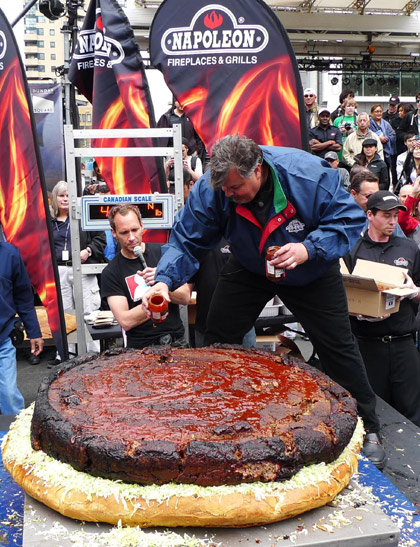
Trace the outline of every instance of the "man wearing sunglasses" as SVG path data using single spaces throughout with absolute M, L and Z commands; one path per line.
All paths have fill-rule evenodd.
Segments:
M 316 101 L 317 96 L 315 90 L 312 88 L 306 88 L 304 91 L 304 100 L 306 112 L 306 118 L 308 130 L 317 126 L 319 122 L 318 117 L 318 107 Z
M 420 116 L 420 90 L 416 95 L 415 101 L 416 103 L 416 107 L 415 111 L 411 113 L 407 113 L 402 119 L 397 131 L 397 138 L 402 141 L 404 139 L 404 135 L 409 132 L 413 132 L 416 136 L 420 134 L 419 128 Z

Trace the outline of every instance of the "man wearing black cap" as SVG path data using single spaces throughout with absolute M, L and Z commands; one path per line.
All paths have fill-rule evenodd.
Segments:
M 420 298 L 419 294 L 420 276 L 420 251 L 415 242 L 409 239 L 395 236 L 394 231 L 397 224 L 399 210 L 405 208 L 394 194 L 388 191 L 378 191 L 369 197 L 367 205 L 368 229 L 356 244 L 350 255 L 346 257 L 346 262 L 351 272 L 358 258 L 408 269 L 403 286 L 413 290 L 400 303 L 400 307 L 398 312 L 375 319 L 364 316 L 351 317 L 352 330 L 358 341 L 360 351 L 364 360 L 370 383 L 375 393 L 420 427 L 420 355 L 415 344 L 415 334 L 418 329 L 416 315 Z
M 336 127 L 330 124 L 330 113 L 327 109 L 323 109 L 318 113 L 319 123 L 315 128 L 309 130 L 309 142 L 312 153 L 320 157 L 324 157 L 327 152 L 341 150 L 342 146 L 342 139 L 340 130 Z
M 399 117 L 398 108 L 400 101 L 399 97 L 393 96 L 389 98 L 388 110 L 384 112 L 382 118 L 388 122 L 392 127 L 395 132 L 399 124 L 400 119 Z

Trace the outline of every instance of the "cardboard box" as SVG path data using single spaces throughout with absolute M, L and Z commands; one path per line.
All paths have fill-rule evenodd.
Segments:
M 263 309 L 260 314 L 259 317 L 273 317 L 278 316 L 282 307 L 282 304 L 280 300 L 277 296 L 274 297 L 268 301 Z
M 351 275 L 342 259 L 341 258 L 340 265 L 347 296 L 349 312 L 352 314 L 359 314 L 372 317 L 380 317 L 386 314 L 396 313 L 399 310 L 400 302 L 398 297 L 412 294 L 412 289 L 408 288 L 399 288 L 405 281 L 404 272 L 408 273 L 407 269 L 380 263 L 358 259 Z
M 257 335 L 256 340 L 256 347 L 261 350 L 268 351 L 276 352 L 280 343 L 279 338 L 275 335 Z

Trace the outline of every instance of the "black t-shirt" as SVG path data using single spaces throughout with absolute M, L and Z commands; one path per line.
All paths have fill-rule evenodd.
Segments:
M 135 274 L 143 268 L 138 259 L 127 259 L 120 251 L 102 272 L 101 287 L 102 297 L 115 296 L 125 296 L 128 302 L 129 310 L 141 304 L 141 297 L 147 288 L 142 277 Z M 182 337 L 185 332 L 180 318 L 178 305 L 169 303 L 169 315 L 163 323 L 153 323 L 150 319 L 127 332 L 127 346 L 139 349 L 157 342 L 160 337 L 166 334 L 170 334 L 176 339 Z M 161 244 L 155 243 L 146 243 L 144 257 L 148 267 L 156 267 L 161 255 Z
M 351 269 L 353 268 L 358 258 L 408 269 L 408 273 L 413 280 L 416 286 L 420 286 L 420 251 L 416 243 L 410 239 L 392 236 L 389 241 L 384 243 L 372 241 L 367 232 L 366 232 L 356 245 L 351 254 Z M 386 335 L 403 335 L 417 330 L 416 315 L 419 303 L 413 303 L 405 298 L 400 304 L 399 311 L 390 315 L 388 319 L 376 322 L 360 321 L 354 317 L 350 317 L 353 332 L 358 336 L 365 337 L 378 337 Z

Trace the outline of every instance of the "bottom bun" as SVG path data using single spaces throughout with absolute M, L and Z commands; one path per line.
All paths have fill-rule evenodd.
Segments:
M 357 454 L 362 444 L 363 436 L 363 427 L 360 419 L 349 444 L 337 460 L 329 464 L 316 464 L 305 467 L 288 481 L 265 483 L 250 483 L 231 486 L 200 487 L 192 485 L 171 484 L 160 486 L 143 486 L 118 482 L 90 476 L 52 458 L 41 451 L 33 451 L 30 441 L 30 426 L 33 407 L 23 411 L 12 425 L 2 444 L 2 455 L 4 464 L 15 480 L 29 495 L 65 516 L 80 520 L 146 527 L 163 526 L 244 527 L 271 523 L 289 518 L 328 503 L 347 485 L 358 466 Z

